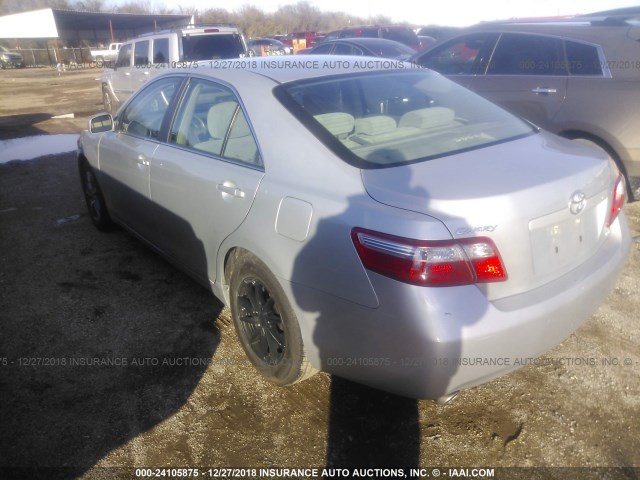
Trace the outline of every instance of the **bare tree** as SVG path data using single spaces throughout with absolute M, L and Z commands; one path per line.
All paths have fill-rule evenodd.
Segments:
M 193 15 L 197 23 L 203 24 L 212 23 L 229 23 L 238 25 L 248 38 L 302 31 L 326 32 L 348 26 L 367 24 L 367 20 L 340 12 L 323 12 L 306 0 L 281 7 L 274 13 L 267 13 L 255 6 L 246 4 L 236 11 L 231 12 L 223 8 L 210 8 L 201 12 L 193 7 L 181 6 L 177 7 L 177 13 Z M 108 0 L 19 0 L 0 0 L 0 15 L 4 15 L 45 8 L 56 8 L 97 12 L 114 11 L 120 13 L 129 13 L 144 14 L 155 13 L 159 14 L 176 13 L 174 9 L 163 6 L 154 6 L 151 0 L 129 0 L 121 5 L 113 7 Z M 375 23 L 388 23 L 391 21 L 386 17 L 379 16 L 374 19 Z
M 132 13 L 139 14 L 152 13 L 152 8 L 149 0 L 129 0 L 129 1 L 115 8 L 116 13 Z

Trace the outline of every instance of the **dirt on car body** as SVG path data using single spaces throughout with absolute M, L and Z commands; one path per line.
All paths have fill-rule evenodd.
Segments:
M 136 467 L 205 468 L 402 468 L 408 477 L 411 468 L 514 467 L 549 467 L 547 478 L 564 475 L 560 467 L 586 467 L 580 478 L 599 478 L 603 472 L 595 467 L 640 467 L 640 342 L 640 203 L 625 206 L 635 240 L 627 266 L 605 304 L 574 335 L 539 359 L 522 359 L 523 369 L 477 388 L 465 390 L 448 406 L 402 398 L 322 374 L 288 388 L 278 388 L 262 380 L 247 361 L 235 335 L 228 311 L 208 292 L 122 230 L 102 235 L 91 226 L 80 188 L 75 154 L 69 153 L 0 165 L 0 431 L 0 471 L 18 475 L 42 467 L 55 467 L 47 473 L 60 477 L 135 476 Z M 0 139 L 44 133 L 75 133 L 85 126 L 87 115 L 102 111 L 97 70 L 58 72 L 52 69 L 0 71 Z M 639 470 L 614 470 L 611 478 L 628 478 Z M 507 471 L 529 479 L 535 470 Z M 74 118 L 51 118 L 73 112 Z

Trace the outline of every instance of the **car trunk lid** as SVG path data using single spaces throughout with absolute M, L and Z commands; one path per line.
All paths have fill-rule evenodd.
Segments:
M 490 299 L 502 298 L 534 289 L 570 271 L 592 255 L 606 238 L 611 191 L 617 173 L 609 161 L 598 152 L 546 133 L 464 153 L 398 167 L 361 171 L 367 193 L 376 201 L 395 207 L 427 214 L 441 220 L 448 228 L 453 238 L 488 237 L 496 244 L 508 275 L 508 281 L 480 285 Z

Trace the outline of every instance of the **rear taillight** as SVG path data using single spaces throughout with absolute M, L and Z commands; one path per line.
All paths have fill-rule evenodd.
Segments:
M 406 283 L 423 286 L 451 286 L 487 282 L 506 281 L 507 274 L 495 245 L 489 238 L 482 237 L 440 241 L 424 241 L 405 238 L 354 227 L 352 231 L 352 239 L 362 262 L 365 268 Z
M 626 187 L 624 177 L 622 174 L 619 174 L 614 185 L 612 201 L 611 206 L 607 223 L 607 227 L 611 226 L 619 214 L 623 207 L 625 202 L 626 194 Z

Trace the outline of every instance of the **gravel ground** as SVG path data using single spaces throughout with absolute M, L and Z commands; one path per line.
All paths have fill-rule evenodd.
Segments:
M 135 467 L 224 468 L 349 468 L 401 468 L 409 479 L 414 469 L 444 468 L 441 476 L 456 476 L 449 468 L 538 467 L 529 469 L 495 471 L 504 478 L 640 478 L 640 202 L 624 207 L 636 240 L 625 270 L 604 305 L 574 335 L 527 367 L 480 387 L 467 390 L 447 406 L 397 397 L 323 374 L 289 388 L 277 388 L 263 381 L 247 364 L 226 309 L 213 296 L 123 231 L 101 234 L 90 225 L 81 194 L 73 152 L 0 165 L 0 432 L 0 477 L 29 476 L 102 478 L 135 476 Z M 87 115 L 101 110 L 97 70 L 58 73 L 50 69 L 0 71 L 0 140 L 42 133 L 73 133 L 82 129 Z M 389 472 L 364 471 L 366 477 L 388 476 Z M 51 119 L 51 116 L 74 113 L 74 118 Z M 265 477 L 284 472 L 263 472 Z

